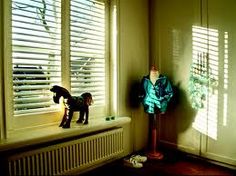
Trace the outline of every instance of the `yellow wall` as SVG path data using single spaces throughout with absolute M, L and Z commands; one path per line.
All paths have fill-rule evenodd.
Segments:
M 198 132 L 191 127 L 194 120 L 195 113 L 191 107 L 188 96 L 188 84 L 192 54 L 192 25 L 200 23 L 199 11 L 199 0 L 167 0 L 163 1 L 159 0 L 152 0 L 150 7 L 151 14 L 150 27 L 150 34 L 151 38 L 150 53 L 151 57 L 150 62 L 157 64 L 160 72 L 168 77 L 174 86 L 176 86 L 178 90 L 178 94 L 176 96 L 176 102 L 170 105 L 166 114 L 161 118 L 160 131 L 160 141 L 177 148 L 177 147 L 186 151 L 197 154 L 199 151 L 200 136 Z
M 118 87 L 118 114 L 121 115 L 129 116 L 132 118 L 133 134 L 132 134 L 134 150 L 139 150 L 146 145 L 147 135 L 147 128 L 148 120 L 140 103 L 138 107 L 131 106 L 130 99 L 130 95 L 132 87 L 137 83 L 141 81 L 143 75 L 148 74 L 149 62 L 149 39 L 148 16 L 148 1 L 144 0 L 120 0 L 119 3 L 119 35 L 119 64 Z
M 2 65 L 3 65 L 2 59 L 3 55 L 2 43 L 1 41 L 3 41 L 2 36 L 2 28 L 3 24 L 2 19 L 3 14 L 2 5 L 2 1 L 0 1 L 0 61 L 0 65 Z M 2 98 L 2 82 L 1 80 L 3 80 L 2 77 L 2 70 L 1 66 L 0 67 L 0 140 L 2 137 L 1 138 L 2 132 L 2 115 L 3 117 L 2 112 L 3 112 L 2 109 L 2 105 L 1 107 L 2 101 L 1 102 Z
M 4 77 L 3 71 L 4 67 L 3 65 L 4 65 L 3 59 L 4 55 L 4 44 L 3 40 L 4 36 L 3 34 L 4 28 L 4 24 L 3 11 L 4 13 L 3 6 L 3 1 L 0 1 L 0 139 L 4 138 L 5 137 L 5 133 L 3 129 L 3 127 L 5 123 L 3 116 L 4 116 L 4 106 L 2 106 L 4 101 L 4 92 L 3 94 L 4 86 L 4 81 L 3 77 Z

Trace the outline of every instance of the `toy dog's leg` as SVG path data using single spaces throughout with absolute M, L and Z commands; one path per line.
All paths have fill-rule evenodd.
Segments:
M 69 109 L 68 118 L 66 121 L 66 123 L 61 127 L 64 128 L 70 128 L 70 124 L 74 111 L 70 110 Z
M 80 111 L 79 118 L 76 122 L 77 123 L 82 123 L 84 119 L 84 111 Z
M 64 114 L 61 122 L 59 126 L 60 127 L 62 127 L 66 121 L 67 120 L 68 112 L 68 108 L 65 108 Z
M 85 112 L 85 119 L 84 124 L 88 124 L 89 111 L 88 107 L 86 107 Z

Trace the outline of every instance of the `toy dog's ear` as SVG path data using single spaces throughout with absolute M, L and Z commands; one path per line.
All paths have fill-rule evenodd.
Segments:
M 60 94 L 57 90 L 57 86 L 51 86 L 53 87 L 49 90 L 54 93 L 53 95 L 53 99 L 54 103 L 55 103 L 59 104 L 59 100 L 61 95 Z
M 55 86 L 52 86 L 50 90 L 51 92 L 55 92 Z
M 54 103 L 60 104 L 59 103 L 60 96 L 58 96 L 54 95 L 53 98 Z

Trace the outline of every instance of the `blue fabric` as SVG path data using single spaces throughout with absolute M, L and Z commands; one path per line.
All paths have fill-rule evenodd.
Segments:
M 152 83 L 149 77 L 149 75 L 145 76 L 144 76 L 142 80 L 142 89 L 141 93 L 142 103 L 144 107 L 145 112 L 151 114 L 155 114 L 159 112 L 165 112 L 167 109 L 168 103 L 173 95 L 173 92 L 172 87 L 169 80 L 168 80 L 166 76 L 160 75 L 155 84 Z

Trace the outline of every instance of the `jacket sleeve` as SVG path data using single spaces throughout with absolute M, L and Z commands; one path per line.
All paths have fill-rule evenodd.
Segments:
M 173 90 L 170 82 L 166 77 L 163 82 L 163 87 L 164 91 L 163 91 L 164 93 L 162 98 L 164 99 L 161 100 L 161 104 L 160 111 L 163 113 L 167 110 L 168 104 L 173 95 Z
M 165 94 L 164 98 L 165 98 L 168 103 L 173 95 L 173 91 L 170 81 L 166 78 Z
M 140 87 L 139 90 L 140 90 L 139 93 L 139 100 L 142 101 L 143 101 L 144 98 L 146 93 L 145 88 L 145 78 L 143 77 L 141 81 Z

